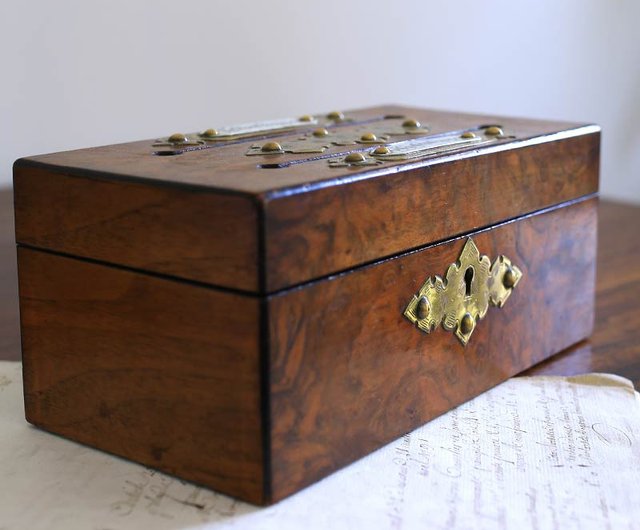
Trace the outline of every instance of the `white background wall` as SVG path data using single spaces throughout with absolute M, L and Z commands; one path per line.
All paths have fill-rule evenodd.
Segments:
M 154 137 L 180 130 L 189 131 L 230 123 L 393 102 L 448 109 L 601 123 L 603 129 L 602 194 L 640 203 L 640 4 L 639 0 L 431 1 L 328 0 L 311 2 L 301 0 L 143 1 L 0 0 L 0 185 L 10 185 L 12 160 L 25 155 Z

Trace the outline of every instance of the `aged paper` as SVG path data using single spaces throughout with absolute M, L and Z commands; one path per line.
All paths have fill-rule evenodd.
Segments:
M 513 379 L 394 442 L 315 485 L 270 508 L 256 508 L 35 429 L 24 423 L 19 363 L 0 363 L 0 529 L 122 530 L 127 529 L 205 529 L 250 528 L 271 530 L 408 529 L 640 529 L 640 400 L 627 380 L 614 376 L 594 374 L 567 378 L 542 377 Z

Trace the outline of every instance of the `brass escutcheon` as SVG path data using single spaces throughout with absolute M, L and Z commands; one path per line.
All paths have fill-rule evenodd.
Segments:
M 429 277 L 418 292 L 414 294 L 404 311 L 404 316 L 420 330 L 428 334 L 441 324 L 445 330 L 453 331 L 462 344 L 466 346 L 477 324 L 486 315 L 489 305 L 502 307 L 522 277 L 522 271 L 505 256 L 501 255 L 491 264 L 487 255 L 480 255 L 479 251 L 472 239 L 468 238 L 458 260 L 448 266 L 444 281 L 440 276 Z

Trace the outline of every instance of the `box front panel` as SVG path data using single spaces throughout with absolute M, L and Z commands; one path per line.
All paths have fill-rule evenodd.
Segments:
M 270 298 L 271 469 L 271 489 L 273 501 L 284 497 L 475 396 L 515 374 L 590 335 L 593 323 L 596 241 L 597 199 L 592 198 L 511 222 L 471 235 L 481 254 L 488 255 L 492 263 L 499 255 L 507 255 L 523 274 L 503 307 L 490 307 L 482 320 L 478 321 L 465 347 L 452 332 L 439 326 L 428 334 L 419 331 L 402 313 L 428 277 L 445 276 L 448 266 L 457 261 L 467 240 L 466 236 L 284 293 Z
M 259 302 L 255 299 L 19 247 L 20 301 L 27 419 L 38 427 L 257 503 L 263 502 L 263 456 L 260 408 Z

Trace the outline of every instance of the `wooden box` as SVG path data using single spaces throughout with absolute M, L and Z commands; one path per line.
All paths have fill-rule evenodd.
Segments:
M 600 131 L 597 126 L 480 116 L 390 106 L 261 123 L 22 159 L 15 163 L 14 176 L 26 419 L 41 428 L 257 504 L 276 502 L 587 336 L 592 330 Z

